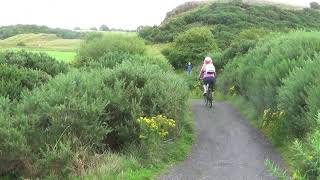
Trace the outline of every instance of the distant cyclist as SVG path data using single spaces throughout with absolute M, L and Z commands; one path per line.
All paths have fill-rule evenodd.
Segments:
M 207 92 L 209 87 L 212 89 L 215 83 L 216 72 L 215 67 L 211 58 L 210 57 L 206 57 L 204 60 L 203 65 L 200 71 L 199 78 L 203 80 L 203 86 L 204 90 L 203 95 L 205 96 Z

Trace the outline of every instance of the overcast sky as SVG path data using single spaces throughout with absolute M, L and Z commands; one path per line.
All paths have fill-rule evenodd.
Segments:
M 176 7 L 176 6 L 188 1 L 189 0 L 1 0 L 0 19 L 0 26 L 18 24 L 31 24 L 46 25 L 52 27 L 57 27 L 73 29 L 76 26 L 85 28 L 94 27 L 98 27 L 102 24 L 105 24 L 112 28 L 134 29 L 140 25 L 150 25 L 159 24 L 164 18 L 167 12 Z M 312 1 L 320 2 L 320 0 L 273 0 L 279 2 L 284 2 L 295 5 L 307 5 Z

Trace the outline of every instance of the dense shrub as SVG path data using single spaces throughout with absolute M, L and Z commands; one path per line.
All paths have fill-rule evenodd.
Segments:
M 240 89 L 241 93 L 256 105 L 258 112 L 262 112 L 265 107 L 276 107 L 276 100 L 277 88 L 282 85 L 281 79 L 287 77 L 291 70 L 296 67 L 301 67 L 306 60 L 314 58 L 315 54 L 320 51 L 320 42 L 319 33 L 315 32 L 312 33 L 296 32 L 290 34 L 272 38 L 268 41 L 260 42 L 258 46 L 252 51 L 251 51 L 244 57 L 234 62 L 238 64 L 238 70 L 231 69 L 228 71 L 237 71 L 238 75 L 235 77 L 237 81 L 237 85 Z
M 85 66 L 93 68 L 98 67 L 112 68 L 116 66 L 117 64 L 121 64 L 124 61 L 129 60 L 134 56 L 127 53 L 121 52 L 108 52 L 96 59 L 90 59 L 92 58 L 85 59 L 81 61 L 81 64 L 77 64 L 82 67 Z
M 120 64 L 129 62 L 141 65 L 147 64 L 154 65 L 158 65 L 162 70 L 167 71 L 171 71 L 172 67 L 166 59 L 161 56 L 140 55 L 131 55 L 127 53 L 119 52 L 108 52 L 101 57 L 97 59 L 87 59 L 86 61 L 82 61 L 81 67 L 85 66 L 86 67 L 95 68 L 99 67 L 110 68 L 114 68 L 115 66 Z
M 82 65 L 81 64 L 86 62 L 87 61 L 91 61 L 87 59 L 91 59 L 95 60 L 98 59 L 108 52 L 112 52 L 127 53 L 132 55 L 137 54 L 143 54 L 145 50 L 145 45 L 143 41 L 136 37 L 132 36 L 125 36 L 113 34 L 114 35 L 106 35 L 96 34 L 93 36 L 89 36 L 86 41 L 82 43 L 77 55 L 78 64 Z
M 314 127 L 314 120 L 308 116 L 313 116 L 319 106 L 317 99 L 318 94 L 314 87 L 317 83 L 317 73 L 319 66 L 319 58 L 317 54 L 320 50 L 320 37 L 318 32 L 296 32 L 285 35 L 272 37 L 268 40 L 259 42 L 255 49 L 251 51 L 246 55 L 237 58 L 226 66 L 222 76 L 219 80 L 221 89 L 227 90 L 232 87 L 241 95 L 247 98 L 256 108 L 256 112 L 260 114 L 267 109 L 271 109 L 270 111 L 275 114 L 283 112 L 286 116 L 273 120 L 275 118 L 270 118 L 268 124 L 272 126 L 274 140 L 280 142 L 290 137 L 302 137 Z M 312 111 L 311 115 L 307 115 L 307 114 Z
M 221 59 L 219 59 L 218 68 L 223 68 L 226 64 L 237 56 L 240 56 L 246 54 L 249 50 L 254 48 L 255 47 L 258 40 L 242 40 L 244 41 L 236 42 L 230 45 L 229 49 L 228 47 L 223 53 L 222 52 Z
M 5 51 L 0 53 L 0 64 L 4 64 L 15 65 L 19 67 L 23 67 L 35 70 L 39 70 L 45 72 L 50 75 L 52 76 L 56 76 L 60 73 L 64 73 L 68 71 L 68 65 L 64 63 L 58 61 L 44 53 L 34 53 L 25 51 L 21 50 L 23 51 Z
M 199 64 L 202 60 L 208 54 L 212 51 L 217 51 L 218 49 L 214 37 L 209 28 L 204 27 L 202 28 L 193 28 L 187 31 L 176 37 L 171 47 L 169 47 L 162 52 L 168 58 L 170 63 L 176 68 L 179 69 L 184 68 L 188 61 L 194 64 Z
M 21 93 L 25 90 L 31 90 L 49 81 L 50 76 L 47 74 L 43 72 L 25 68 L 20 68 L 14 65 L 0 64 L 0 96 L 8 97 L 13 100 L 16 99 L 20 99 L 20 97 Z
M 315 129 L 313 128 L 318 127 L 320 122 L 317 122 L 318 123 L 316 127 L 316 122 L 314 121 L 314 115 L 315 117 L 320 110 L 320 90 L 319 92 L 320 84 L 320 80 L 318 79 L 315 80 L 313 87 L 308 91 L 307 100 L 306 98 L 307 107 L 306 120 L 309 122 L 311 122 L 309 128 L 312 129 L 310 128 Z
M 16 121 L 24 125 L 21 131 L 23 135 L 32 155 L 28 159 L 32 170 L 30 176 L 39 177 L 54 174 L 58 177 L 64 177 L 68 174 L 77 172 L 75 154 L 80 146 L 92 152 L 102 152 L 108 148 L 115 150 L 119 150 L 128 144 L 136 144 L 140 142 L 140 126 L 136 120 L 140 117 L 151 116 L 155 116 L 161 114 L 176 120 L 176 130 L 175 135 L 179 135 L 178 128 L 184 125 L 184 119 L 187 106 L 188 97 L 186 86 L 183 81 L 171 72 L 163 71 L 159 66 L 148 64 L 132 62 L 129 61 L 117 66 L 112 70 L 102 69 L 97 68 L 85 71 L 76 70 L 66 74 L 60 75 L 50 81 L 45 85 L 31 92 L 25 93 L 21 102 L 17 107 L 17 113 L 12 118 Z M 20 173 L 24 174 L 24 168 L 14 170 Z M 14 149 L 12 153 L 17 152 Z
M 309 110 L 309 103 L 306 102 L 310 89 L 315 88 L 314 85 L 317 84 L 318 78 L 318 73 L 320 66 L 320 61 L 318 60 L 314 61 L 310 60 L 305 62 L 302 67 L 293 70 L 293 72 L 289 74 L 289 76 L 283 80 L 283 85 L 279 88 L 278 95 L 277 99 L 278 109 L 287 113 L 287 116 L 285 120 L 277 122 L 275 122 L 279 128 L 283 132 L 287 132 L 284 134 L 289 134 L 295 137 L 301 137 L 307 132 L 315 125 L 313 119 L 315 113 L 313 109 L 312 118 L 307 118 L 305 113 Z M 311 109 L 318 108 L 314 102 Z M 310 99 L 317 100 L 316 96 Z
M 15 170 L 20 169 L 24 169 L 27 164 L 27 155 L 29 150 L 29 146 L 27 145 L 26 140 L 20 130 L 15 124 L 14 120 L 11 116 L 14 108 L 9 99 L 0 96 L 0 147 L 1 151 L 0 152 L 0 176 L 4 174 L 14 173 Z

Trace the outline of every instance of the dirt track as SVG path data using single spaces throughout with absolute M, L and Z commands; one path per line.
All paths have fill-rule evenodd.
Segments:
M 188 159 L 158 179 L 163 180 L 258 180 L 273 179 L 267 171 L 264 163 L 266 159 L 270 159 L 278 165 L 285 167 L 282 162 L 280 156 L 258 131 L 250 126 L 243 118 L 237 110 L 227 103 L 214 103 L 214 110 L 206 108 L 201 100 L 196 100 L 192 102 L 192 107 L 197 129 L 197 140 L 193 147 L 192 153 Z

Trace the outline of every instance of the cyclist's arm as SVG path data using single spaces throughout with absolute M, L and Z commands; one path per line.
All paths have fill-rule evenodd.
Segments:
M 204 69 L 202 65 L 199 75 L 199 79 L 202 79 L 204 71 Z

